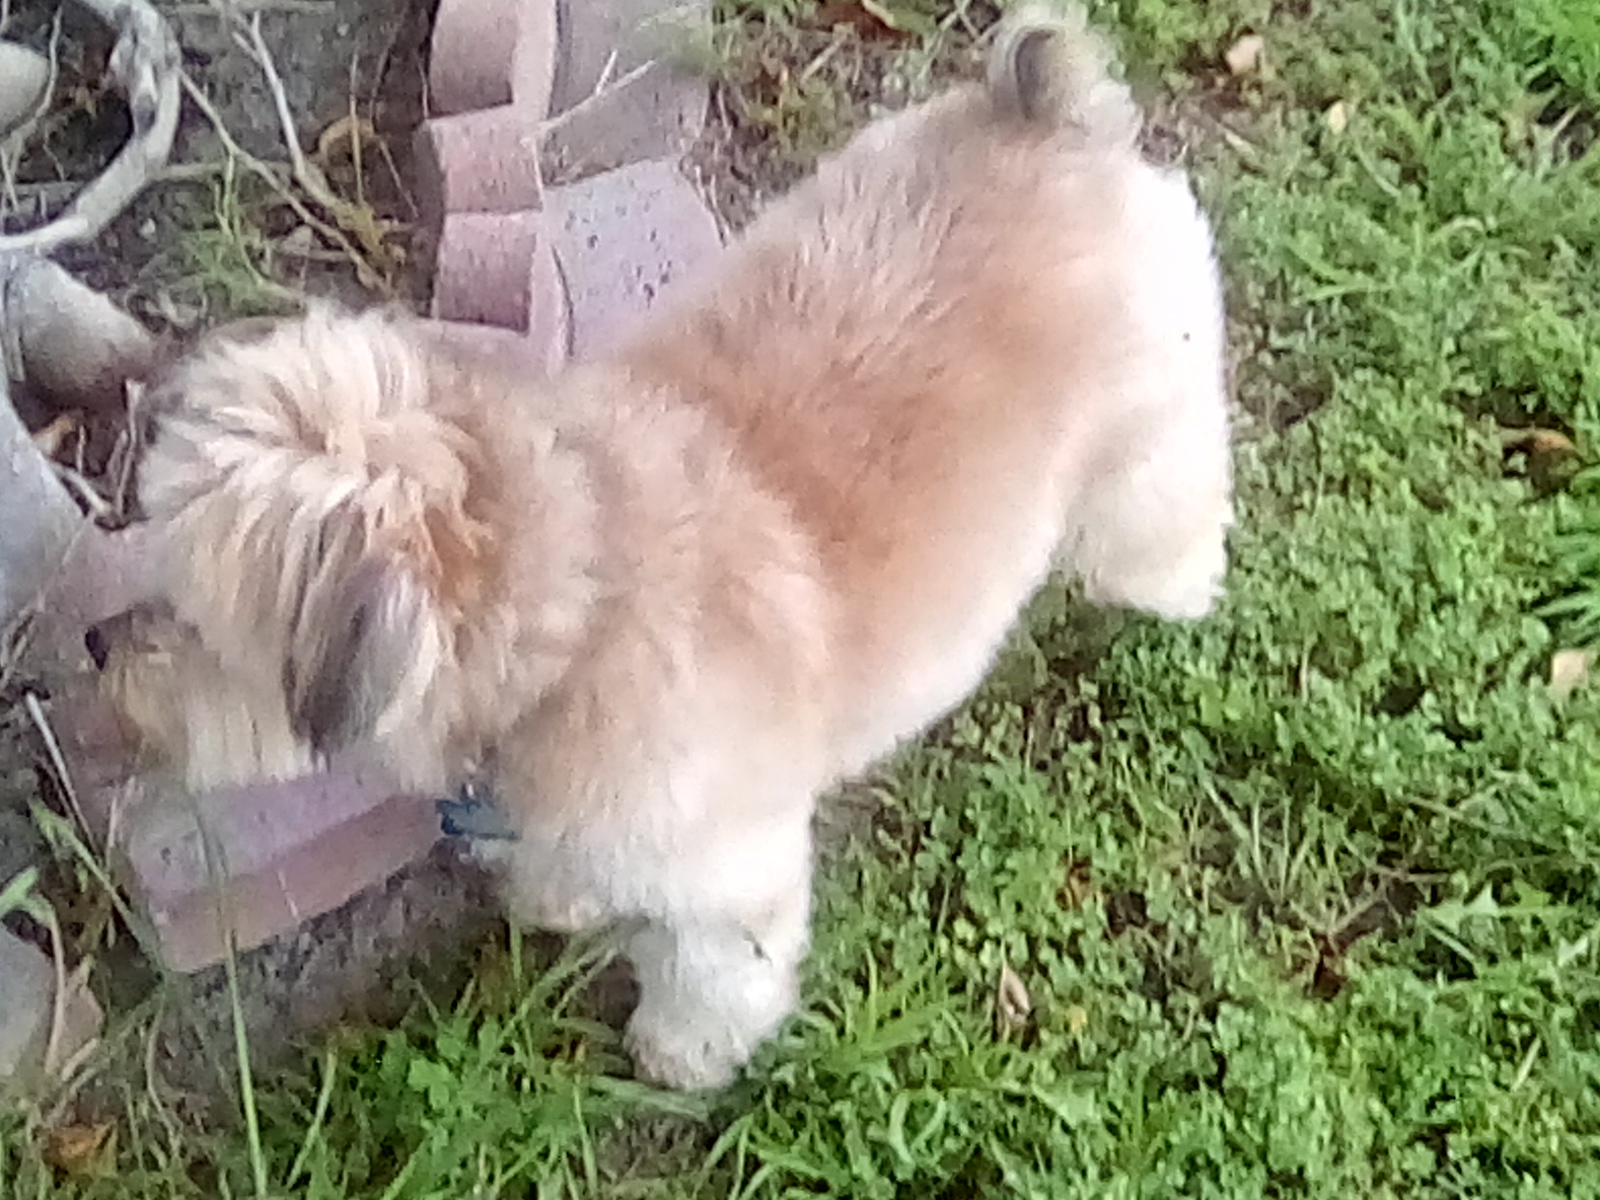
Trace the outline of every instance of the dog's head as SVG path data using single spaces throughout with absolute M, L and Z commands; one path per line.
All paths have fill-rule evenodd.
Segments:
M 197 630 L 179 617 L 166 601 L 143 602 L 88 629 L 85 646 L 101 672 L 100 690 L 136 738 L 143 766 L 168 771 L 194 791 L 261 777 L 294 777 L 316 766 L 313 748 L 292 729 L 278 697 L 257 687 L 248 675 L 228 671 L 202 641 Z
M 318 309 L 303 319 L 220 330 L 154 384 L 148 401 L 149 430 L 138 479 L 138 501 L 159 532 L 163 558 L 156 571 L 163 602 L 131 611 L 88 631 L 88 649 L 102 666 L 106 690 L 151 751 L 200 786 L 291 774 L 347 748 L 370 746 L 418 784 L 433 782 L 459 714 L 453 643 L 483 591 L 488 570 L 484 527 L 473 512 L 477 446 L 460 425 L 434 410 L 429 358 L 410 330 L 382 315 L 349 316 Z

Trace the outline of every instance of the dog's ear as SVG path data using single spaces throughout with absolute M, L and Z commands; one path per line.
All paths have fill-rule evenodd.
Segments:
M 320 561 L 310 565 L 283 668 L 286 705 L 294 732 L 323 757 L 381 734 L 385 715 L 426 683 L 436 662 L 434 608 L 427 588 L 400 563 L 362 546 L 360 537 L 335 530 L 325 541 Z

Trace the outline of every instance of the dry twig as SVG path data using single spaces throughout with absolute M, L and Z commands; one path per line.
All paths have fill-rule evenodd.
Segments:
M 380 219 L 369 205 L 352 202 L 337 194 L 318 165 L 309 159 L 300 143 L 293 115 L 279 71 L 262 34 L 259 14 L 254 14 L 248 24 L 239 19 L 234 39 L 262 72 L 273 100 L 295 182 L 331 218 L 341 231 L 341 248 L 348 248 L 353 237 L 361 252 L 348 255 L 366 286 L 388 291 L 387 279 L 371 263 L 389 254 L 386 239 L 395 226 Z
M 371 267 L 365 261 L 356 247 L 342 231 L 316 215 L 271 164 L 245 151 L 228 129 L 220 113 L 202 89 L 184 73 L 181 84 L 192 101 L 213 127 L 230 158 L 267 184 L 280 199 L 292 209 L 300 220 L 341 249 L 355 266 L 362 281 L 370 286 L 377 286 Z
M 92 844 L 93 833 L 70 773 L 58 738 L 36 694 L 30 690 L 23 697 L 24 708 L 42 741 L 51 767 L 57 776 L 59 784 L 87 844 Z
M 126 95 L 132 126 L 131 136 L 107 168 L 76 196 L 67 209 L 43 226 L 0 238 L 0 254 L 27 252 L 47 254 L 66 246 L 91 241 L 119 216 L 167 162 L 177 128 L 180 103 L 180 49 L 165 19 L 145 0 L 77 0 L 119 33 L 109 61 L 109 70 Z
M 584 113 L 593 106 L 613 94 L 631 85 L 657 65 L 654 59 L 647 60 L 633 68 L 614 81 L 610 78 L 617 62 L 617 52 L 612 50 L 594 87 L 587 96 L 559 114 L 540 123 L 538 128 L 541 139 L 561 128 Z

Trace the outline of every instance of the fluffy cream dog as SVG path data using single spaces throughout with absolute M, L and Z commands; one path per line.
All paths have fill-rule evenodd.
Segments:
M 377 756 L 405 787 L 444 794 L 469 776 L 485 777 L 516 825 L 506 864 L 510 907 L 525 921 L 564 930 L 627 917 L 642 996 L 626 1038 L 642 1075 L 681 1088 L 723 1085 L 792 1008 L 808 934 L 812 812 L 819 793 L 885 755 L 962 700 L 981 680 L 1024 603 L 1058 565 L 1098 600 L 1189 619 L 1207 613 L 1220 589 L 1231 510 L 1221 302 L 1209 228 L 1184 178 L 1146 165 L 1134 147 L 1139 115 L 1081 14 L 1028 9 L 1000 28 L 987 79 L 872 125 L 750 228 L 709 277 L 671 297 L 623 350 L 551 380 L 521 378 L 441 346 L 397 316 L 334 313 L 214 335 L 159 386 L 140 499 L 171 536 L 162 610 L 144 610 L 111 629 L 111 685 L 152 748 L 194 785 L 296 771 L 334 752 Z

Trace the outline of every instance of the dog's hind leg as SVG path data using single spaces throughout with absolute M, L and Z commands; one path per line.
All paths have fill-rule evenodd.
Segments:
M 639 977 L 640 1001 L 626 1031 L 626 1045 L 640 1076 L 658 1084 L 686 1090 L 718 1088 L 729 1084 L 757 1047 L 774 1033 L 796 1004 L 800 964 L 807 948 L 810 913 L 810 821 L 801 821 L 782 831 L 768 830 L 757 845 L 721 847 L 722 862 L 700 859 L 692 868 L 701 874 L 680 909 L 651 919 L 632 938 L 627 950 Z M 732 878 L 740 881 L 732 890 L 724 885 Z
M 1124 606 L 1175 619 L 1197 619 L 1208 614 L 1220 593 L 1227 564 L 1226 536 L 1233 519 L 1229 454 L 1225 438 L 1176 424 L 1158 436 L 1150 453 L 1138 462 L 1126 464 L 1109 477 L 1097 480 L 1073 508 L 1071 531 L 1060 552 L 1062 570 L 1082 580 L 1085 598 L 1093 603 Z

